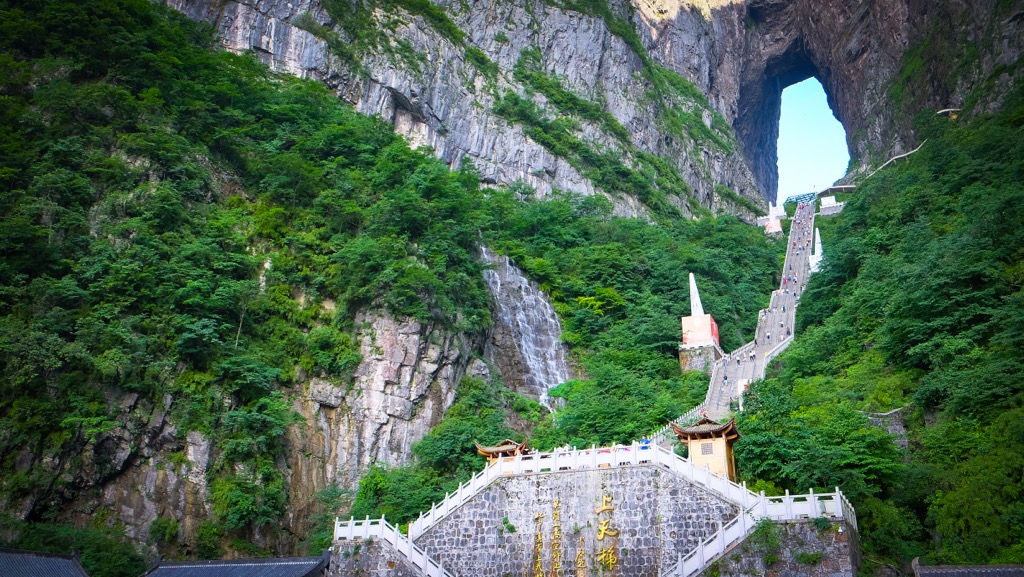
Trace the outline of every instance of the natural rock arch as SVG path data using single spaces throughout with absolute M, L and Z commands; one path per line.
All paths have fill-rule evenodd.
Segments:
M 738 114 L 734 126 L 745 156 L 760 187 L 770 201 L 776 198 L 778 185 L 778 157 L 777 148 L 783 89 L 814 76 L 822 84 L 834 115 L 842 122 L 836 112 L 834 101 L 821 72 L 816 65 L 804 42 L 797 38 L 782 54 L 769 59 L 765 64 L 764 72 L 760 77 L 748 76 L 740 87 Z

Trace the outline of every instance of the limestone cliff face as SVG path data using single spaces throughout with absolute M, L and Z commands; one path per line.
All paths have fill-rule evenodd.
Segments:
M 587 194 L 608 193 L 622 215 L 643 215 L 646 207 L 628 191 L 605 191 L 566 160 L 555 155 L 494 113 L 495 96 L 506 90 L 529 93 L 510 73 L 524 48 L 540 47 L 544 71 L 584 98 L 599 103 L 631 133 L 632 145 L 670 161 L 690 186 L 696 202 L 717 211 L 746 212 L 716 195 L 715 185 L 723 185 L 749 198 L 774 200 L 777 188 L 776 145 L 782 88 L 813 76 L 823 83 L 834 113 L 845 128 L 856 171 L 917 145 L 910 121 L 920 109 L 964 106 L 976 88 L 984 85 L 979 111 L 997 105 L 1019 76 L 1018 64 L 1024 46 L 1023 2 L 888 0 L 823 1 L 817 0 L 612 0 L 611 10 L 634 26 L 652 60 L 683 76 L 706 94 L 712 106 L 734 129 L 739 146 L 728 152 L 697 139 L 673 136 L 651 102 L 651 83 L 644 76 L 642 59 L 604 20 L 545 2 L 437 2 L 466 35 L 465 44 L 479 50 L 499 68 L 490 80 L 467 61 L 465 49 L 437 32 L 423 17 L 389 11 L 391 47 L 402 44 L 422 59 L 415 65 L 380 47 L 363 55 L 360 74 L 332 58 L 326 42 L 295 26 L 304 19 L 337 29 L 324 7 L 316 0 L 164 0 L 191 17 L 215 24 L 230 50 L 252 50 L 277 69 L 322 80 L 365 113 L 385 116 L 415 144 L 428 145 L 454 166 L 467 157 L 477 164 L 486 182 L 507 183 L 523 180 L 543 196 L 554 188 Z M 582 139 L 614 149 L 622 149 L 594 124 L 579 126 Z M 694 108 L 706 125 L 714 125 L 711 111 Z M 687 213 L 685 198 L 669 199 Z M 541 95 L 533 99 L 557 116 Z
M 559 79 L 565 87 L 586 100 L 599 103 L 631 134 L 631 147 L 659 156 L 672 164 L 692 190 L 695 203 L 717 210 L 751 216 L 748 210 L 724 203 L 714 186 L 724 185 L 743 196 L 761 203 L 761 194 L 739 151 L 712 147 L 685 136 L 674 136 L 666 131 L 651 99 L 652 84 L 643 75 L 643 62 L 622 38 L 611 33 L 603 19 L 553 7 L 544 1 L 452 3 L 445 8 L 459 29 L 466 33 L 465 44 L 479 50 L 498 67 L 496 76 L 489 78 L 466 60 L 465 49 L 438 33 L 427 21 L 399 10 L 389 33 L 393 46 L 402 43 L 423 60 L 416 66 L 387 53 L 385 49 L 371 50 L 361 59 L 362 72 L 357 74 L 331 56 L 326 42 L 296 26 L 310 18 L 344 36 L 319 2 L 308 0 L 294 2 L 249 0 L 218 2 L 203 0 L 165 0 L 168 4 L 193 18 L 214 24 L 223 36 L 226 47 L 237 51 L 252 50 L 276 69 L 321 80 L 364 113 L 387 117 L 413 144 L 429 146 L 453 166 L 471 158 L 486 183 L 527 183 L 542 198 L 554 189 L 609 196 L 619 215 L 644 216 L 648 209 L 628 190 L 603 190 L 565 158 L 555 155 L 526 135 L 522 126 L 509 123 L 494 113 L 496 101 L 506 90 L 529 93 L 511 73 L 524 49 L 540 48 L 544 73 Z M 597 125 L 582 120 L 578 137 L 598 148 L 625 149 Z M 540 94 L 532 97 L 550 117 L 561 115 Z M 687 214 L 693 209 L 687 198 L 672 196 L 667 200 Z M 713 125 L 712 112 L 693 105 L 700 122 Z M 701 33 L 711 39 L 712 23 L 700 21 Z M 626 17 L 631 17 L 632 10 L 625 4 L 616 7 Z M 692 56 L 695 66 L 708 70 L 699 56 Z M 625 151 L 626 164 L 637 164 Z
M 862 172 L 918 145 L 911 123 L 913 116 L 925 109 L 961 108 L 976 100 L 976 113 L 996 107 L 1020 77 L 1019 61 L 1024 50 L 1024 2 L 930 2 L 918 0 L 864 0 L 849 2 L 810 0 L 751 0 L 721 4 L 711 11 L 717 32 L 708 89 L 734 127 L 751 170 L 768 198 L 774 198 L 777 188 L 777 137 L 782 88 L 813 76 L 823 84 L 833 113 L 845 128 L 854 172 Z
M 289 507 L 280 527 L 259 531 L 249 536 L 258 545 L 283 553 L 292 552 L 308 530 L 317 492 L 332 483 L 353 490 L 371 464 L 399 465 L 408 461 L 413 444 L 439 421 L 454 399 L 455 387 L 467 370 L 486 378 L 486 367 L 471 354 L 484 348 L 481 340 L 412 321 L 401 321 L 382 314 L 360 314 L 355 321 L 360 330 L 360 350 L 363 360 L 346 386 L 314 378 L 292 390 L 293 407 L 302 419 L 287 432 L 285 456 L 278 465 L 285 474 L 289 492 Z M 212 518 L 207 472 L 219 455 L 214 443 L 196 431 L 179 431 L 166 417 L 175 400 L 169 393 L 158 407 L 143 402 L 134 393 L 121 400 L 123 426 L 84 444 L 83 454 L 72 457 L 84 465 L 71 467 L 61 459 L 39 465 L 56 475 L 57 494 L 40 495 L 37 500 L 7 502 L 5 507 L 22 517 L 58 502 L 68 520 L 87 525 L 100 515 L 111 515 L 124 525 L 128 537 L 147 542 L 150 524 L 158 517 L 177 520 L 181 526 L 179 540 L 187 548 L 195 544 L 199 524 Z
M 636 0 L 637 12 L 650 51 L 670 68 L 680 71 L 707 92 L 711 101 L 734 127 L 748 165 L 765 197 L 774 200 L 777 189 L 777 138 L 782 89 L 813 76 L 823 84 L 833 113 L 845 128 L 854 172 L 860 172 L 918 144 L 911 126 L 912 117 L 923 109 L 960 108 L 973 98 L 980 98 L 979 112 L 996 107 L 1020 76 L 1018 64 L 1024 49 L 1024 2 L 931 2 L 915 0 L 864 0 L 849 2 L 810 0 L 765 0 L 690 2 L 675 0 Z

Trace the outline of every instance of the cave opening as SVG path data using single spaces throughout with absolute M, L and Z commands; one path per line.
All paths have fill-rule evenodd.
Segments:
M 823 189 L 845 175 L 850 157 L 845 131 L 841 123 L 837 120 L 828 104 L 824 87 L 816 78 L 812 77 L 786 87 L 782 93 L 777 147 L 778 181 L 778 203 L 792 196 Z
M 776 50 L 764 60 L 750 62 L 741 82 L 737 114 L 734 125 L 743 153 L 764 196 L 770 203 L 783 202 L 788 195 L 809 192 L 814 184 L 820 190 L 844 174 L 849 158 L 847 142 L 831 89 L 831 70 L 816 59 L 801 37 L 789 39 L 784 49 Z M 839 173 L 830 178 L 826 175 L 819 176 L 808 185 L 799 185 L 795 192 L 789 188 L 788 179 L 780 184 L 787 189 L 780 191 L 779 145 L 786 145 L 786 141 L 780 142 L 780 123 L 782 111 L 783 92 L 792 86 L 799 93 L 806 90 L 818 89 L 818 94 L 807 102 L 813 102 L 813 108 L 803 104 L 796 107 L 794 118 L 807 123 L 808 131 L 804 137 L 797 137 L 799 146 L 812 147 L 811 140 L 825 133 L 836 134 L 835 127 L 839 123 L 838 136 L 829 137 L 830 149 L 841 148 L 842 166 Z M 807 172 L 814 167 L 804 152 L 789 153 L 788 146 L 785 155 L 797 157 L 797 171 Z

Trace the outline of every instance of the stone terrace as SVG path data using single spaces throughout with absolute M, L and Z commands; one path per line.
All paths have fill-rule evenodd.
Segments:
M 555 560 L 561 558 L 561 569 L 579 568 L 579 563 L 585 564 L 590 574 L 601 564 L 601 550 L 611 547 L 616 559 L 616 573 L 627 575 L 655 575 L 661 567 L 671 567 L 680 556 L 687 554 L 739 513 L 739 509 L 714 493 L 651 465 L 645 466 L 562 472 L 529 476 L 511 476 L 500 479 L 414 541 L 454 575 L 504 576 L 521 574 L 525 567 L 535 568 L 537 546 L 542 550 L 541 571 L 553 575 Z M 561 550 L 561 556 L 552 553 Z

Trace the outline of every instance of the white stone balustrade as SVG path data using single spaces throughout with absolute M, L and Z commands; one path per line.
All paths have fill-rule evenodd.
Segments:
M 759 519 L 767 518 L 776 521 L 787 521 L 828 517 L 844 520 L 856 531 L 857 523 L 853 508 L 837 487 L 834 493 L 815 494 L 812 489 L 807 495 L 797 495 L 769 496 L 761 495 L 757 503 L 742 510 L 741 514 L 723 526 L 721 530 L 701 543 L 689 554 L 680 558 L 674 567 L 662 571 L 661 575 L 668 577 L 691 577 L 706 568 L 708 564 L 716 560 L 733 545 L 743 539 L 753 531 Z
M 383 519 L 336 521 L 334 540 L 362 537 L 380 537 L 388 541 L 431 577 L 450 577 L 439 564 L 433 561 L 412 541 L 481 492 L 496 479 L 514 475 L 557 474 L 561 472 L 595 470 L 614 467 L 648 465 L 662 468 L 720 496 L 740 509 L 741 513 L 672 567 L 662 571 L 662 576 L 691 577 L 751 532 L 759 519 L 767 518 L 777 522 L 826 517 L 844 520 L 856 531 L 857 523 L 854 510 L 838 488 L 832 493 L 796 495 L 768 496 L 750 491 L 745 486 L 715 475 L 705 468 L 700 468 L 663 447 L 636 443 L 628 446 L 596 447 L 502 458 L 494 461 L 409 525 L 409 537 L 405 536 Z
M 351 520 L 345 521 L 336 518 L 334 534 L 334 540 L 363 538 L 380 538 L 391 544 L 398 552 L 402 554 L 428 577 L 453 577 L 441 564 L 433 560 L 395 527 L 388 523 L 383 517 L 379 519 Z
M 795 496 L 765 497 L 749 491 L 745 486 L 715 475 L 706 469 L 695 466 L 689 461 L 660 446 L 635 443 L 628 446 L 604 447 L 579 450 L 558 451 L 498 459 L 468 480 L 409 525 L 409 537 L 414 539 L 480 492 L 496 479 L 508 475 L 552 473 L 638 465 L 649 463 L 657 465 L 720 496 L 744 510 L 766 499 L 762 516 L 779 520 L 794 519 L 809 515 L 807 505 L 798 505 L 816 496 Z M 822 504 L 820 514 L 851 518 L 855 528 L 856 522 L 852 515 L 852 508 L 829 509 Z

